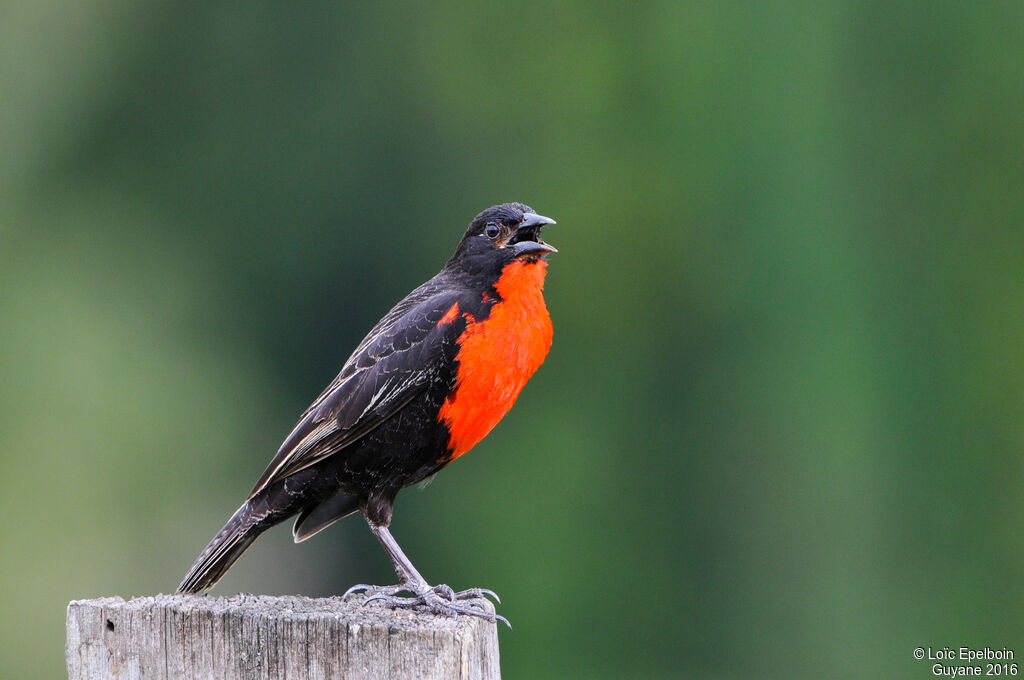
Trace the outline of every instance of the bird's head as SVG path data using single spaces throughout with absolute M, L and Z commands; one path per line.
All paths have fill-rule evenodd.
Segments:
M 505 265 L 517 260 L 536 262 L 549 253 L 558 252 L 555 248 L 541 240 L 541 230 L 546 225 L 556 223 L 552 219 L 536 214 L 532 208 L 520 203 L 507 203 L 488 208 L 476 216 L 470 224 L 448 265 L 457 265 L 469 272 L 500 272 Z

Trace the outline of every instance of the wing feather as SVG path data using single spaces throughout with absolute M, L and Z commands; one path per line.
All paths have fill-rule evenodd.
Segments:
M 411 293 L 382 319 L 360 344 L 334 380 L 308 408 L 286 439 L 250 494 L 250 499 L 269 485 L 338 453 L 378 427 L 426 389 L 441 373 L 445 343 L 454 343 L 456 332 L 452 324 L 437 325 L 446 312 L 459 300 L 461 293 L 438 285 L 432 280 Z

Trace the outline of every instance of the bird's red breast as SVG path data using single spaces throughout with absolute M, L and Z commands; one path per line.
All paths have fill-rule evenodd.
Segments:
M 458 366 L 455 388 L 443 402 L 438 418 L 449 430 L 448 456 L 453 460 L 466 452 L 487 435 L 512 406 L 525 384 L 545 359 L 552 341 L 553 329 L 542 294 L 547 264 L 544 260 L 532 261 L 517 260 L 505 266 L 495 288 L 501 300 L 493 305 L 487 318 L 479 321 L 464 313 L 468 325 L 459 337 Z M 456 304 L 449 312 L 453 321 L 459 313 Z

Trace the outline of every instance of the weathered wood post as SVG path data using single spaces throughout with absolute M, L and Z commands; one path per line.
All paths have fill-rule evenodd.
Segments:
M 68 606 L 66 658 L 69 680 L 169 680 L 177 678 L 280 680 L 447 678 L 496 680 L 500 677 L 497 626 L 477 617 L 441 617 L 418 611 L 397 611 L 373 604 L 361 608 L 362 597 L 320 599 L 239 595 L 230 598 L 162 595 L 125 600 L 118 598 L 72 601 Z

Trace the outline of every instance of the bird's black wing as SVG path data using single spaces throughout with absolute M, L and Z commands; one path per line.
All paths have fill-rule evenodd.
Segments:
M 250 494 L 250 499 L 271 484 L 337 453 L 379 426 L 424 390 L 441 374 L 446 352 L 455 343 L 458 331 L 453 323 L 439 323 L 465 292 L 440 285 L 433 279 L 412 292 L 389 312 L 371 331 L 348 360 L 339 375 L 309 407 L 286 439 Z

